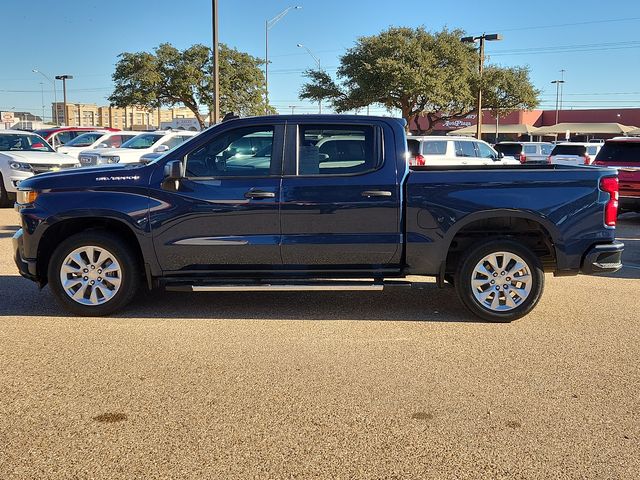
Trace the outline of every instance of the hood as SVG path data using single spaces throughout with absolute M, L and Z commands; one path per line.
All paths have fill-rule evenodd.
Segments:
M 83 147 L 77 146 L 63 146 L 65 145 L 58 147 L 57 151 L 58 153 L 75 152 L 90 149 L 90 147 L 86 146 L 81 146 Z
M 76 168 L 54 172 L 40 174 L 21 181 L 20 188 L 31 188 L 36 190 L 61 189 L 69 188 L 76 190 L 92 189 L 98 187 L 111 187 L 119 185 L 148 185 L 150 174 L 155 167 L 136 164 L 110 164 L 103 166 Z
M 14 161 L 33 164 L 76 164 L 78 163 L 76 159 L 63 154 L 51 152 L 25 151 L 4 151 L 0 153 L 0 157 L 8 160 L 9 161 Z

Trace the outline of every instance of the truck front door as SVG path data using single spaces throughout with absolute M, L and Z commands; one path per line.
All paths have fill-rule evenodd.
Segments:
M 217 273 L 233 270 L 255 271 L 268 270 L 281 265 L 279 208 L 284 124 L 271 124 L 230 128 L 218 127 L 191 142 L 194 146 L 182 157 L 185 167 L 185 177 L 177 182 L 173 190 L 171 185 L 161 185 L 162 181 L 155 175 L 151 187 L 150 218 L 156 252 L 161 268 L 166 272 Z

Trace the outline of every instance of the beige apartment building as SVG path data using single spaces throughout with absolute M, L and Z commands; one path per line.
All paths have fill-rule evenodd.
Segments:
M 154 109 L 150 110 L 138 107 L 128 107 L 122 108 L 107 106 L 100 106 L 93 104 L 67 103 L 65 117 L 64 102 L 52 103 L 52 113 L 55 118 L 57 108 L 58 122 L 70 126 L 84 126 L 109 127 L 124 130 L 148 130 L 156 128 L 163 122 L 171 122 L 176 119 L 196 117 L 187 107 L 180 107 L 168 109 Z

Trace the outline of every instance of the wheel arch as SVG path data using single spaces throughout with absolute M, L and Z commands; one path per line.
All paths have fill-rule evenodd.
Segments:
M 104 216 L 98 217 L 87 217 L 64 219 L 50 225 L 43 233 L 38 244 L 37 262 L 36 267 L 38 276 L 41 280 L 41 285 L 45 285 L 48 281 L 48 266 L 53 253 L 62 240 L 79 233 L 90 231 L 102 231 L 119 237 L 125 242 L 139 262 L 139 270 L 143 273 L 148 284 L 151 284 L 151 270 L 147 267 L 148 261 L 143 251 L 139 237 L 131 227 L 123 220 L 116 218 Z
M 556 225 L 546 218 L 531 212 L 500 209 L 495 210 L 476 212 L 467 216 L 448 230 L 444 240 L 446 251 L 445 269 L 447 273 L 454 271 L 459 259 L 459 253 L 463 251 L 470 245 L 484 238 L 490 237 L 518 239 L 534 251 L 541 260 L 546 270 L 551 271 L 555 269 L 557 261 L 557 253 L 556 245 L 561 240 L 561 235 Z

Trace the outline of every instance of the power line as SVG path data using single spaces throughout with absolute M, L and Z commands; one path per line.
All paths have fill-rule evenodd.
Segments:
M 562 27 L 576 26 L 597 24 L 618 22 L 633 21 L 640 20 L 640 17 L 628 17 L 626 18 L 607 19 L 601 20 L 596 20 L 577 22 L 557 24 L 542 25 L 522 27 L 512 28 L 501 28 L 487 29 L 490 30 L 498 30 L 502 32 L 517 31 L 531 30 L 538 29 L 546 29 Z

